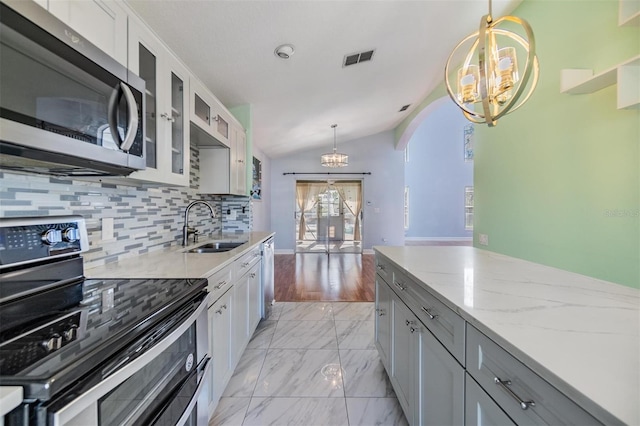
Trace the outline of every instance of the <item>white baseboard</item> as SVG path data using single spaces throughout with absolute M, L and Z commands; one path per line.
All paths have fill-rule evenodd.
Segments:
M 294 254 L 294 250 L 292 249 L 275 249 L 274 254 Z
M 459 241 L 462 242 L 473 241 L 473 237 L 405 237 L 404 240 L 406 241 L 419 242 L 423 241 L 428 242 L 435 242 L 439 241 L 448 242 L 455 242 Z

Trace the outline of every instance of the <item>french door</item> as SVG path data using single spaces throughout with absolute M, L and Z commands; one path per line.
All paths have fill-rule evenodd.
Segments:
M 343 253 L 362 253 L 362 180 L 340 180 L 318 181 L 302 180 L 296 182 L 296 252 Z

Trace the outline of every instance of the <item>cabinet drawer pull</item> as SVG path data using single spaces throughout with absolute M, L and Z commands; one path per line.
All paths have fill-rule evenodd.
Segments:
M 415 321 L 405 320 L 405 322 L 406 326 L 415 325 L 416 323 Z
M 250 273 L 250 277 L 253 278 L 257 277 L 256 276 L 256 273 Z
M 248 266 L 250 263 L 248 262 L 244 262 L 241 264 L 241 268 L 242 266 L 243 268 Z
M 400 283 L 396 281 L 394 281 L 394 285 L 402 291 L 405 291 L 406 287 L 407 286 L 404 286 Z
M 428 318 L 432 320 L 437 319 L 438 315 L 433 315 L 427 308 L 423 307 L 422 306 L 422 311 L 426 313 L 426 314 L 430 317 Z
M 412 334 L 417 331 L 419 331 L 418 328 L 412 327 L 410 327 L 410 331 Z
M 530 406 L 532 407 L 536 406 L 534 401 L 525 401 L 518 396 L 509 386 L 511 385 L 511 380 L 502 380 L 498 377 L 494 377 L 494 383 L 495 383 L 509 394 L 512 398 L 516 400 L 520 406 L 521 410 L 527 410 Z
M 220 314 L 222 314 L 222 308 L 221 308 L 217 310 L 216 309 L 215 313 Z
M 227 309 L 227 305 L 225 304 L 221 306 L 223 307 L 222 308 L 226 310 Z
M 383 265 L 379 265 L 381 264 L 377 265 L 377 269 L 383 271 L 385 270 L 385 266 Z
M 214 287 L 215 290 L 219 290 L 220 289 L 228 283 L 226 282 L 228 281 L 224 280 L 220 282 L 219 283 L 218 285 Z

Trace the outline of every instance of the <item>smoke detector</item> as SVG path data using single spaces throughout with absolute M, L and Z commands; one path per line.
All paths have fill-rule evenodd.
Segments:
M 278 57 L 282 59 L 288 59 L 294 54 L 295 50 L 293 45 L 289 44 L 284 44 L 279 46 L 274 50 L 274 54 Z

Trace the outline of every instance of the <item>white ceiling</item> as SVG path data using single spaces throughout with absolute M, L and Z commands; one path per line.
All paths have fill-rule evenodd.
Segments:
M 489 9 L 485 0 L 376 0 L 356 1 L 348 0 L 298 1 L 270 0 L 126 0 L 131 6 L 228 108 L 245 104 L 252 104 L 254 145 L 272 158 L 325 145 L 330 152 L 333 142 L 332 124 L 336 122 L 338 147 L 347 141 L 395 128 L 442 80 L 444 66 L 449 53 L 463 37 L 477 30 L 480 19 Z M 375 49 L 374 60 L 342 68 L 343 55 Z M 493 0 L 494 17 L 511 12 L 522 0 Z M 274 49 L 285 42 L 295 45 L 295 54 L 285 61 L 274 55 Z M 412 104 L 407 112 L 397 112 L 404 104 Z

